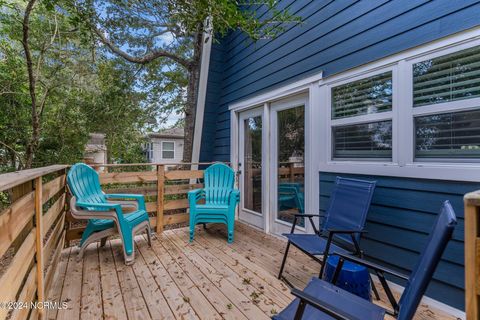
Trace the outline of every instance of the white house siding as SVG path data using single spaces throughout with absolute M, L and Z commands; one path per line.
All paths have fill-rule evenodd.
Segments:
M 151 142 L 153 142 L 153 156 L 152 163 L 161 163 L 159 164 L 166 163 L 164 164 L 180 163 L 183 158 L 183 154 L 184 140 L 177 138 L 151 138 Z M 175 149 L 174 152 L 174 159 L 162 159 L 162 142 L 174 142 Z

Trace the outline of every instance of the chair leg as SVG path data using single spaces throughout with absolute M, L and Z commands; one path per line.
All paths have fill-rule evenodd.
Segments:
M 281 279 L 282 277 L 282 275 L 286 261 L 286 260 L 288 253 L 290 245 L 290 241 L 288 241 L 287 244 L 284 255 L 280 269 L 278 277 L 278 279 Z
M 196 220 L 193 212 L 190 212 L 190 216 L 189 233 L 189 242 L 192 242 L 194 239 L 195 227 L 196 225 L 195 220 Z
M 232 221 L 228 221 L 227 226 L 228 237 L 227 241 L 229 244 L 233 242 L 234 234 L 234 222 Z
M 327 242 L 323 256 L 321 268 L 319 275 L 319 278 L 322 279 L 323 277 L 324 270 L 329 254 L 330 247 L 333 239 L 333 233 L 330 232 L 328 238 Z
M 77 261 L 80 261 L 82 258 L 85 250 L 88 246 L 90 244 L 98 241 L 103 239 L 107 239 L 109 235 L 110 236 L 114 234 L 115 230 L 111 228 L 105 230 L 92 233 L 87 237 L 83 239 L 83 241 L 79 244 L 80 250 L 77 256 Z
M 379 293 L 376 287 L 374 282 L 373 281 L 371 274 L 369 273 L 370 282 L 371 282 L 372 289 L 374 293 L 376 300 L 379 301 L 380 299 Z
M 301 320 L 303 318 L 304 310 L 305 312 L 306 302 L 304 300 L 300 300 L 299 304 L 296 311 L 294 318 L 294 320 Z
M 152 244 L 152 240 L 151 242 L 152 234 L 151 230 L 150 225 L 147 225 L 146 229 L 147 233 L 147 238 L 148 244 L 151 248 Z
M 105 237 L 101 239 L 100 242 L 100 246 L 103 247 L 105 246 L 107 239 L 107 237 Z

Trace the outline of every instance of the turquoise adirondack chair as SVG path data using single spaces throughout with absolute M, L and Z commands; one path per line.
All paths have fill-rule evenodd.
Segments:
M 221 163 L 216 163 L 207 168 L 204 173 L 204 182 L 205 188 L 189 191 L 188 197 L 190 208 L 190 241 L 194 240 L 195 225 L 202 223 L 223 223 L 227 225 L 228 239 L 228 243 L 233 243 L 235 212 L 235 208 L 239 201 L 240 194 L 238 190 L 234 189 L 235 175 L 234 171 L 226 165 Z M 202 199 L 206 201 L 203 205 L 198 203 Z
M 304 194 L 302 190 L 302 185 L 299 183 L 294 183 L 284 182 L 279 184 L 278 189 L 278 198 L 279 210 L 294 208 L 298 209 L 299 213 L 304 213 Z
M 134 247 L 133 238 L 136 233 L 146 231 L 148 236 L 148 242 L 151 246 L 151 232 L 148 214 L 145 207 L 145 203 L 143 195 L 133 194 L 105 194 L 101 189 L 98 173 L 88 165 L 81 163 L 76 163 L 69 171 L 67 177 L 67 182 L 72 195 L 70 205 L 72 216 L 77 219 L 84 219 L 88 220 L 87 226 L 83 233 L 80 244 L 80 251 L 77 257 L 78 260 L 82 258 L 84 250 L 89 244 L 101 240 L 102 247 L 105 244 L 107 237 L 119 232 L 122 240 L 125 263 L 128 265 L 134 263 Z M 123 213 L 122 207 L 127 208 L 129 207 L 135 210 L 129 213 Z

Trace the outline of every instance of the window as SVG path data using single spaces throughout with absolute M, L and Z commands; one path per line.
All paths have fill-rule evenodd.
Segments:
M 480 158 L 480 109 L 473 111 L 447 113 L 432 115 L 415 117 L 416 147 L 415 153 L 417 158 L 440 158 L 447 159 L 470 158 Z
M 414 124 L 415 128 L 415 158 L 419 160 L 427 159 L 431 160 L 440 159 L 446 160 L 465 159 L 480 159 L 480 103 L 478 99 L 480 95 L 480 46 L 475 47 L 412 64 L 413 72 L 413 106 L 415 110 Z M 462 100 L 461 105 L 454 103 L 458 100 Z M 424 109 L 429 114 L 422 114 Z M 457 111 L 460 107 L 463 111 Z
M 153 143 L 150 142 L 145 144 L 145 153 L 147 161 L 150 162 L 153 160 Z
M 174 159 L 175 152 L 174 151 L 174 142 L 164 142 L 166 141 L 162 142 L 162 159 Z
M 413 64 L 413 97 L 414 107 L 464 99 L 470 99 L 476 97 L 480 97 L 480 46 L 432 59 Z
M 333 138 L 334 142 L 333 155 L 334 158 L 378 158 L 383 159 L 392 157 L 392 121 L 382 121 L 380 122 L 376 122 L 343 126 L 333 127 Z
M 392 71 L 379 74 L 337 86 L 331 88 L 332 136 L 332 159 L 379 160 L 388 160 L 392 158 L 392 108 L 393 102 Z
M 392 75 L 390 71 L 382 74 L 353 82 L 332 88 L 332 119 L 335 119 L 375 113 L 392 110 Z

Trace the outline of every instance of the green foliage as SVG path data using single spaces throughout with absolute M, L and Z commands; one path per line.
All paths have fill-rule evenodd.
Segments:
M 87 33 L 86 37 L 98 37 L 98 33 L 107 35 L 109 45 L 98 47 L 102 50 L 111 50 L 119 56 L 121 52 L 137 60 L 143 67 L 136 76 L 147 96 L 148 103 L 157 106 L 157 116 L 161 124 L 171 114 L 181 115 L 193 111 L 188 109 L 193 105 L 188 103 L 189 78 L 199 64 L 200 55 L 194 55 L 199 52 L 195 38 L 204 31 L 216 34 L 215 40 L 234 30 L 239 30 L 246 33 L 253 40 L 275 37 L 287 27 L 300 22 L 299 18 L 290 14 L 287 8 L 280 8 L 278 1 L 270 0 L 261 1 L 203 0 L 126 0 L 122 1 L 110 0 L 70 0 L 68 6 L 76 25 Z M 261 9 L 268 13 L 260 15 L 256 11 Z M 166 55 L 155 55 L 155 53 L 166 53 Z M 141 61 L 137 59 L 149 58 Z M 177 123 L 180 127 L 183 123 Z
M 144 127 L 155 117 L 135 79 L 137 70 L 123 61 L 99 51 L 94 51 L 84 34 L 72 24 L 72 16 L 60 7 L 58 1 L 40 1 L 32 13 L 30 27 L 30 44 L 35 65 L 38 99 L 46 99 L 41 115 L 42 126 L 39 146 L 34 159 L 34 167 L 58 163 L 72 163 L 82 160 L 89 132 L 102 132 L 106 134 L 109 160 L 123 162 L 144 161 L 141 148 Z M 31 132 L 31 108 L 26 63 L 21 43 L 22 35 L 21 23 L 24 6 L 21 2 L 9 1 L 9 6 L 0 9 L 0 92 L 0 171 L 9 171 L 22 167 L 29 136 Z
M 221 36 L 225 35 L 230 31 L 237 29 L 246 33 L 252 39 L 256 41 L 262 39 L 275 37 L 286 29 L 288 25 L 300 22 L 300 18 L 292 15 L 287 10 L 278 8 L 279 1 L 275 0 L 258 1 L 248 0 L 243 1 L 221 0 L 198 0 L 194 1 L 186 0 L 166 0 L 167 6 L 172 20 L 182 25 L 188 34 L 198 31 L 201 25 L 205 29 L 212 28 L 215 33 Z M 260 9 L 264 9 L 268 14 L 261 15 L 256 12 Z M 211 24 L 204 27 L 204 22 L 209 19 Z

